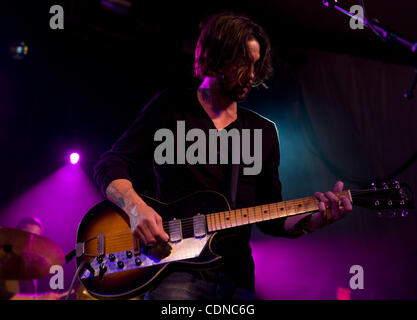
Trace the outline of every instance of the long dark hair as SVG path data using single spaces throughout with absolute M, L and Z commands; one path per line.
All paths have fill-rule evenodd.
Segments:
M 260 83 L 272 76 L 273 69 L 271 59 L 271 46 L 269 38 L 260 26 L 243 14 L 239 14 L 227 11 L 217 14 L 209 18 L 207 22 L 201 24 L 202 30 L 196 45 L 194 67 L 194 75 L 202 80 L 206 76 L 220 76 L 225 68 L 235 65 L 238 69 L 237 73 L 239 77 L 244 73 L 245 69 L 250 63 L 250 54 L 247 45 L 248 41 L 255 39 L 259 42 L 261 56 L 255 67 L 255 72 L 256 82 Z

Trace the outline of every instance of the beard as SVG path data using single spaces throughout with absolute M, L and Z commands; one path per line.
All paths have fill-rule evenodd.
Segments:
M 237 94 L 236 97 L 237 98 L 236 101 L 241 102 L 246 100 L 249 95 L 250 92 L 252 88 L 251 86 L 249 87 L 245 87 L 243 88 L 239 87 L 240 93 Z
M 242 86 L 236 83 L 232 85 L 231 85 L 222 79 L 220 82 L 222 90 L 222 95 L 223 95 L 232 101 L 242 102 L 243 101 L 247 98 L 252 88 L 252 86 Z

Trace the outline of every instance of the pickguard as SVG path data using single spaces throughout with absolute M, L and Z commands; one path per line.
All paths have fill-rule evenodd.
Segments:
M 186 238 L 174 243 L 168 242 L 171 249 L 170 253 L 159 259 L 157 253 L 153 252 L 143 252 L 148 250 L 142 250 L 139 255 L 134 255 L 132 251 L 132 257 L 129 258 L 126 251 L 118 252 L 114 252 L 115 260 L 111 262 L 108 256 L 103 257 L 102 266 L 108 267 L 105 274 L 108 274 L 120 272 L 128 270 L 143 268 L 164 264 L 171 262 L 182 261 L 199 257 L 203 250 L 207 246 L 211 236 L 211 233 L 198 238 Z M 85 279 L 100 275 L 100 264 L 95 258 L 90 264 L 94 271 L 94 275 L 88 269 L 83 272 L 80 279 Z M 123 262 L 123 267 L 120 267 L 119 261 Z M 138 265 L 138 258 L 140 261 L 140 265 Z

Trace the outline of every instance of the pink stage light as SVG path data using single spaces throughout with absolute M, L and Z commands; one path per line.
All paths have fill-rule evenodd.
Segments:
M 78 153 L 72 153 L 70 156 L 70 160 L 71 164 L 75 165 L 76 164 L 79 162 L 80 156 Z
M 337 296 L 337 300 L 351 300 L 351 290 L 347 288 L 339 287 L 337 287 L 337 291 L 336 296 Z

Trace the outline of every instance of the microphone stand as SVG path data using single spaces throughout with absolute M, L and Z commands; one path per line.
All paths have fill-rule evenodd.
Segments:
M 417 82 L 417 66 L 414 70 L 415 74 L 414 79 L 409 90 L 406 90 L 404 93 L 404 98 L 410 100 L 414 97 L 414 89 L 416 88 Z
M 414 54 L 417 50 L 417 42 L 413 43 L 414 42 L 408 40 L 403 37 L 396 34 L 389 30 L 378 22 L 374 20 L 371 23 L 364 15 L 363 19 L 360 17 L 350 12 L 337 4 L 339 2 L 336 0 L 322 0 L 323 5 L 331 9 L 334 9 L 348 16 L 361 22 L 364 26 L 368 27 L 378 36 L 384 41 L 396 42 L 404 45 L 410 48 Z M 414 97 L 414 93 L 413 93 L 417 83 L 417 66 L 415 72 L 416 74 L 409 90 L 405 91 L 404 95 L 403 95 L 405 99 L 411 99 Z

